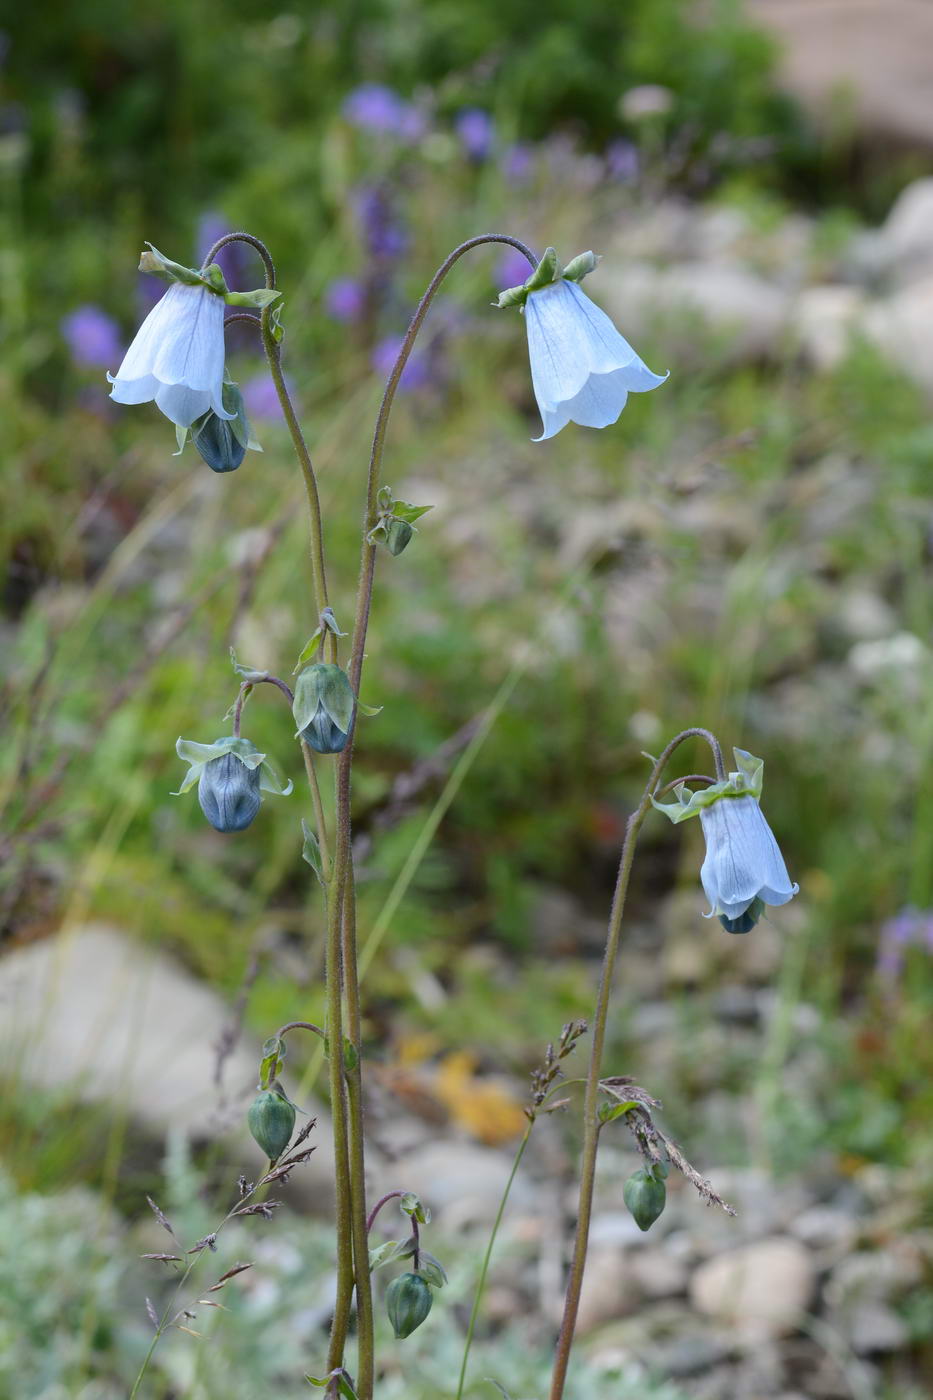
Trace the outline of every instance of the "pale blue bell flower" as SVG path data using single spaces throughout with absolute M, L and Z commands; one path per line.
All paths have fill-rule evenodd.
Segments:
M 588 298 L 575 281 L 560 279 L 528 294 L 524 308 L 533 388 L 543 421 L 543 433 L 535 442 L 551 438 L 571 421 L 587 427 L 601 428 L 617 422 L 630 392 L 643 392 L 656 388 L 669 376 L 652 373 L 614 326 L 610 318 Z
M 259 768 L 247 768 L 237 754 L 229 751 L 209 761 L 201 771 L 198 783 L 199 804 L 208 821 L 216 830 L 226 833 L 241 831 L 249 826 L 257 814 L 261 803 L 260 783 L 261 775 Z
M 128 350 L 116 376 L 108 375 L 113 400 L 127 405 L 154 401 L 163 414 L 179 427 L 188 427 L 211 410 L 221 419 L 235 418 L 223 405 L 224 359 L 224 299 L 205 285 L 173 282 L 146 318 Z
M 706 843 L 706 855 L 700 873 L 702 886 L 711 906 L 711 916 L 716 914 L 729 932 L 746 932 L 757 920 L 763 905 L 778 906 L 785 904 L 798 892 L 799 886 L 791 881 L 779 848 L 755 795 L 747 793 L 739 796 L 721 796 L 699 811 Z

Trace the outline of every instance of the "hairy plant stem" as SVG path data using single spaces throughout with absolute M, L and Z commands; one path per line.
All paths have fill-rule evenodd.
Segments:
M 718 781 L 726 777 L 720 745 L 713 734 L 702 728 L 691 728 L 681 732 L 669 743 L 655 762 L 637 809 L 628 818 L 612 906 L 592 1028 L 591 1052 L 583 1108 L 583 1142 L 576 1232 L 560 1331 L 557 1343 L 549 1400 L 562 1400 L 579 1307 L 585 1266 L 593 1198 L 599 1133 L 598 1098 L 610 996 L 630 875 L 639 831 L 651 807 L 651 800 L 667 762 L 680 744 L 693 737 L 705 739 L 712 752 Z
M 372 1302 L 365 1225 L 365 1188 L 361 1081 L 360 1004 L 356 949 L 355 905 L 351 861 L 351 778 L 356 722 L 355 715 L 347 744 L 337 761 L 335 777 L 335 850 L 331 894 L 339 893 L 344 931 L 342 946 L 342 967 L 348 1017 L 347 1032 L 357 1063 L 348 1075 L 349 1154 L 351 1181 L 351 1210 L 355 1241 L 357 1300 L 359 1319 L 359 1374 L 357 1381 L 358 1400 L 371 1400 L 374 1371 L 372 1344 Z M 376 521 L 376 502 L 386 430 L 398 384 L 430 304 L 449 270 L 469 249 L 491 242 L 504 242 L 523 251 L 533 268 L 538 263 L 531 250 L 518 240 L 504 235 L 481 235 L 462 244 L 451 253 L 432 278 L 414 314 L 386 386 L 376 422 L 371 450 L 362 538 L 360 574 L 348 676 L 353 690 L 358 697 L 373 590 L 376 546 L 367 538 Z
M 338 815 L 334 858 L 331 864 L 322 802 L 312 759 L 306 744 L 301 744 L 317 826 L 326 883 L 327 929 L 325 963 L 329 1078 L 335 1169 L 337 1285 L 328 1356 L 328 1370 L 342 1368 L 349 1326 L 354 1280 L 352 1200 L 350 1186 L 350 1154 L 348 1136 L 348 1099 L 344 1061 L 342 924 L 349 855 L 349 821 L 341 827 Z M 274 330 L 272 306 L 265 306 L 259 318 L 260 331 L 269 369 L 302 473 L 308 503 L 310 553 L 317 622 L 329 604 L 325 569 L 322 515 L 316 477 L 310 453 L 288 391 L 281 365 L 281 349 Z M 223 246 L 234 241 L 245 242 L 257 250 L 264 264 L 266 288 L 275 288 L 275 266 L 263 241 L 240 231 L 216 241 L 204 260 L 206 266 Z M 322 647 L 328 647 L 332 661 L 337 661 L 337 639 L 327 627 Z
M 365 1152 L 362 1097 L 362 1029 L 357 956 L 355 883 L 351 850 L 348 854 L 342 925 L 342 950 L 347 1011 L 347 1037 L 356 1052 L 346 1070 L 349 1118 L 349 1154 L 354 1266 L 356 1285 L 358 1358 L 357 1393 L 361 1400 L 370 1400 L 374 1388 L 375 1353 L 373 1302 L 368 1240 L 369 1224 L 367 1213 L 365 1174 Z

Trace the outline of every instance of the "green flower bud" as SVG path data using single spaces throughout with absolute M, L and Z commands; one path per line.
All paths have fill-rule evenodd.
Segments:
M 386 1302 L 388 1315 L 397 1339 L 406 1338 L 424 1322 L 431 1310 L 433 1299 L 432 1289 L 419 1274 L 408 1272 L 393 1279 L 386 1290 Z
M 397 556 L 401 554 L 410 542 L 414 533 L 412 525 L 406 521 L 396 518 L 392 518 L 386 522 L 385 533 L 385 545 L 393 556 Z
M 623 1201 L 641 1231 L 647 1231 L 663 1212 L 666 1201 L 666 1188 L 663 1180 L 658 1180 L 650 1170 L 638 1170 L 626 1181 L 623 1188 Z
M 279 1093 L 273 1090 L 263 1090 L 255 1098 L 248 1112 L 248 1126 L 253 1137 L 272 1162 L 277 1161 L 287 1146 L 294 1130 L 296 1111 L 293 1105 Z
M 300 673 L 296 684 L 293 711 L 299 734 L 311 748 L 320 753 L 334 753 L 342 751 L 347 742 L 356 702 L 346 673 L 334 664 L 316 663 L 307 667 Z

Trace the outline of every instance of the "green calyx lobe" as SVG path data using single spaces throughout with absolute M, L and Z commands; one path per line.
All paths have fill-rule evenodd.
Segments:
M 149 242 L 140 257 L 139 270 L 166 280 L 192 286 L 201 286 L 221 297 L 229 305 L 262 309 L 281 300 L 282 293 L 276 289 L 262 288 L 245 292 L 232 291 L 228 288 L 221 268 L 216 262 L 198 270 L 175 262 L 164 255 Z
M 600 258 L 591 251 L 579 254 L 561 270 L 556 249 L 548 247 L 538 264 L 525 283 L 501 292 L 495 304 L 499 309 L 515 305 L 524 306 L 529 295 L 561 280 L 580 281 L 598 265 Z
M 682 784 L 675 788 L 675 800 L 671 802 L 659 802 L 652 796 L 651 800 L 654 807 L 676 824 L 688 819 L 720 800 L 748 796 L 760 799 L 763 781 L 763 761 L 743 750 L 733 748 L 736 767 L 726 778 L 698 791 L 692 791 Z

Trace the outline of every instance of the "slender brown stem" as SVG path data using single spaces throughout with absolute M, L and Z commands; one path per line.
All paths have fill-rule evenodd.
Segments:
M 214 260 L 218 252 L 225 246 L 233 242 L 243 242 L 254 248 L 259 254 L 264 264 L 266 288 L 274 288 L 276 284 L 276 276 L 275 267 L 270 253 L 264 242 L 253 235 L 242 231 L 236 231 L 223 236 L 214 243 L 206 255 L 202 264 L 202 270 L 207 268 Z
M 348 1135 L 348 1109 L 343 1038 L 341 929 L 344 888 L 338 836 L 338 848 L 333 878 L 327 889 L 327 923 L 326 976 L 329 1085 L 334 1140 L 337 1247 L 337 1284 L 327 1363 L 328 1371 L 342 1367 L 349 1328 L 354 1281 L 352 1204 L 351 1198 Z
M 508 235 L 484 234 L 467 240 L 452 251 L 435 273 L 415 311 L 387 382 L 377 417 L 370 455 L 366 509 L 364 518 L 360 575 L 349 674 L 354 691 L 358 693 L 371 602 L 376 546 L 368 541 L 368 536 L 376 521 L 376 506 L 387 425 L 398 386 L 419 332 L 435 295 L 451 269 L 465 253 L 479 246 L 492 243 L 501 243 L 515 248 L 525 256 L 533 269 L 539 262 L 532 250 L 520 240 Z
M 357 957 L 355 884 L 352 851 L 348 851 L 346 862 L 346 884 L 343 907 L 342 948 L 347 1015 L 347 1037 L 356 1052 L 346 1070 L 348 1101 L 348 1123 L 351 1211 L 356 1289 L 358 1357 L 357 1393 L 361 1400 L 369 1400 L 374 1388 L 375 1353 L 373 1302 L 369 1262 L 365 1172 L 365 1148 L 362 1091 L 362 1028 Z
M 287 1023 L 280 1027 L 276 1033 L 276 1038 L 281 1038 L 291 1030 L 300 1029 L 308 1030 L 318 1035 L 322 1040 L 326 1038 L 326 1034 L 322 1027 L 310 1022 L 299 1020 L 295 1020 Z
M 599 1130 L 598 1111 L 599 1085 L 613 975 L 618 949 L 625 903 L 637 839 L 642 824 L 651 807 L 651 800 L 665 766 L 678 746 L 693 736 L 704 739 L 711 749 L 718 777 L 724 777 L 721 748 L 714 735 L 703 727 L 683 730 L 670 742 L 656 761 L 638 806 L 628 819 L 611 911 L 606 945 L 592 1027 L 591 1055 L 587 1077 L 583 1112 L 584 1134 L 576 1233 L 561 1327 L 557 1344 L 549 1400 L 562 1400 L 578 1312 L 585 1266 L 594 1189 Z

